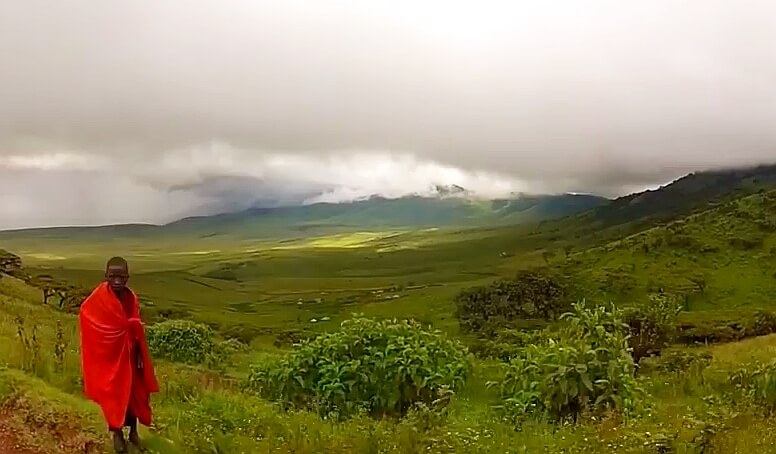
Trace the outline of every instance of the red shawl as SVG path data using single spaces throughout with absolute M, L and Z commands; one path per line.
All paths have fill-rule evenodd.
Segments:
M 128 408 L 137 417 L 140 423 L 147 426 L 151 424 L 150 394 L 159 390 L 140 317 L 138 299 L 130 290 L 133 302 L 131 316 L 128 318 L 118 298 L 109 287 L 107 282 L 103 282 L 86 299 L 80 307 L 79 320 L 81 343 L 82 366 L 85 392 L 87 397 L 99 404 L 110 428 L 119 428 L 123 426 Z M 142 368 L 138 367 L 134 350 L 138 346 Z

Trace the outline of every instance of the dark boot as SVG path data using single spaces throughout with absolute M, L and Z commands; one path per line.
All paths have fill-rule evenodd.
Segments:
M 127 452 L 127 447 L 122 430 L 121 429 L 117 430 L 111 430 L 113 437 L 113 446 L 116 453 L 122 453 L 122 454 Z
M 138 449 L 138 450 L 142 451 L 144 450 L 141 444 L 141 442 L 137 428 L 137 419 L 132 417 L 132 421 L 130 421 L 129 427 L 130 429 L 128 438 L 130 443 Z

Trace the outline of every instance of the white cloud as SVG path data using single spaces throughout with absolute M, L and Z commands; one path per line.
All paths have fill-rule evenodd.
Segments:
M 323 187 L 330 201 L 371 192 L 390 194 L 412 192 L 442 179 L 489 194 L 517 189 L 617 193 L 664 182 L 692 170 L 776 160 L 776 27 L 776 3 L 766 0 L 729 0 L 624 2 L 616 0 L 506 1 L 259 0 L 244 2 L 205 0 L 68 1 L 64 2 L 0 0 L 0 169 L 47 169 L 40 181 L 60 182 L 59 193 L 71 191 L 72 170 L 115 174 L 128 198 L 166 194 L 169 187 L 188 188 L 193 208 L 201 201 L 212 209 L 231 193 L 229 206 L 244 205 L 255 187 L 274 193 L 279 187 L 296 201 Z M 238 189 L 227 189 L 224 177 L 243 178 Z M 6 184 L 17 202 L 27 189 Z M 141 218 L 148 212 L 142 205 L 129 207 Z M 81 211 L 83 219 L 96 219 L 92 212 Z M 264 185 L 245 184 L 259 178 Z

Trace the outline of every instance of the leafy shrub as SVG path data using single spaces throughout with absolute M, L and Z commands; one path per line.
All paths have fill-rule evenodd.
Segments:
M 172 361 L 191 364 L 202 364 L 213 365 L 219 361 L 220 351 L 213 332 L 208 326 L 184 320 L 171 320 L 151 325 L 146 332 L 150 352 L 155 356 L 165 358 Z
M 296 347 L 292 354 L 275 364 L 253 367 L 247 383 L 248 387 L 271 399 L 282 402 L 285 406 L 316 410 L 322 415 L 346 417 L 363 412 L 372 415 L 404 416 L 412 407 L 420 403 L 431 405 L 449 390 L 455 391 L 463 384 L 468 374 L 467 350 L 458 342 L 446 339 L 440 332 L 426 330 L 414 321 L 354 319 L 343 322 L 339 331 L 321 335 Z
M 741 368 L 731 376 L 730 381 L 736 388 L 744 393 L 746 399 L 752 404 L 768 415 L 776 414 L 776 360 L 766 364 L 756 364 L 752 366 Z
M 653 295 L 648 304 L 626 308 L 623 312 L 624 321 L 628 325 L 630 337 L 628 341 L 634 361 L 638 364 L 642 358 L 658 353 L 669 344 L 675 334 L 675 319 L 681 310 L 681 306 L 663 295 Z
M 552 338 L 552 334 L 546 329 L 540 330 L 529 330 L 505 329 L 498 331 L 493 337 L 479 339 L 471 346 L 470 351 L 476 356 L 485 359 L 494 359 L 509 362 L 514 358 L 521 355 L 524 348 L 529 345 L 546 343 Z
M 732 319 L 690 321 L 679 324 L 677 340 L 688 345 L 697 344 L 724 343 L 737 341 L 749 337 L 765 335 L 776 333 L 776 313 L 763 310 L 759 310 L 753 314 Z
M 530 345 L 525 348 L 522 355 L 512 360 L 506 367 L 505 375 L 501 383 L 490 383 L 498 386 L 503 402 L 503 408 L 509 417 L 517 421 L 527 416 L 542 416 L 554 420 L 576 419 L 584 412 L 595 412 L 606 409 L 614 409 L 629 413 L 635 409 L 638 389 L 634 376 L 634 363 L 628 351 L 627 338 L 627 327 L 614 307 L 586 309 L 583 302 L 573 306 L 574 312 L 564 317 L 570 322 L 566 333 L 559 341 L 552 340 L 542 345 Z
M 686 325 L 680 326 L 680 332 L 679 339 L 686 344 L 701 344 L 724 343 L 737 341 L 745 338 L 745 329 L 737 322 L 733 322 L 719 321 L 721 322 L 702 323 L 695 325 Z
M 564 287 L 553 277 L 535 270 L 521 271 L 514 279 L 497 281 L 489 286 L 478 287 L 464 290 L 455 297 L 456 315 L 463 330 L 469 332 L 487 332 L 491 334 L 508 322 L 516 319 L 529 320 L 536 319 L 547 320 L 554 319 L 569 308 L 565 298 L 566 292 Z
M 217 343 L 217 348 L 218 356 L 222 358 L 229 356 L 233 354 L 249 351 L 248 350 L 250 347 L 237 339 L 231 338 Z
M 762 310 L 758 310 L 754 315 L 750 324 L 747 330 L 747 334 L 751 336 L 758 336 L 771 334 L 776 332 L 776 313 Z
M 645 358 L 639 365 L 639 371 L 645 373 L 680 373 L 690 371 L 699 372 L 707 368 L 711 363 L 713 356 L 711 352 L 707 351 L 688 351 L 682 350 L 668 352 L 655 357 Z

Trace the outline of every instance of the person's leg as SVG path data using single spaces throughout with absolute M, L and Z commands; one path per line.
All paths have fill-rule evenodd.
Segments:
M 125 426 L 129 428 L 129 441 L 134 445 L 140 447 L 140 442 L 139 435 L 137 429 L 137 417 L 128 410 L 126 417 Z
M 127 448 L 126 443 L 122 429 L 123 428 L 109 428 L 109 431 L 112 433 L 114 449 L 116 453 L 127 453 Z

